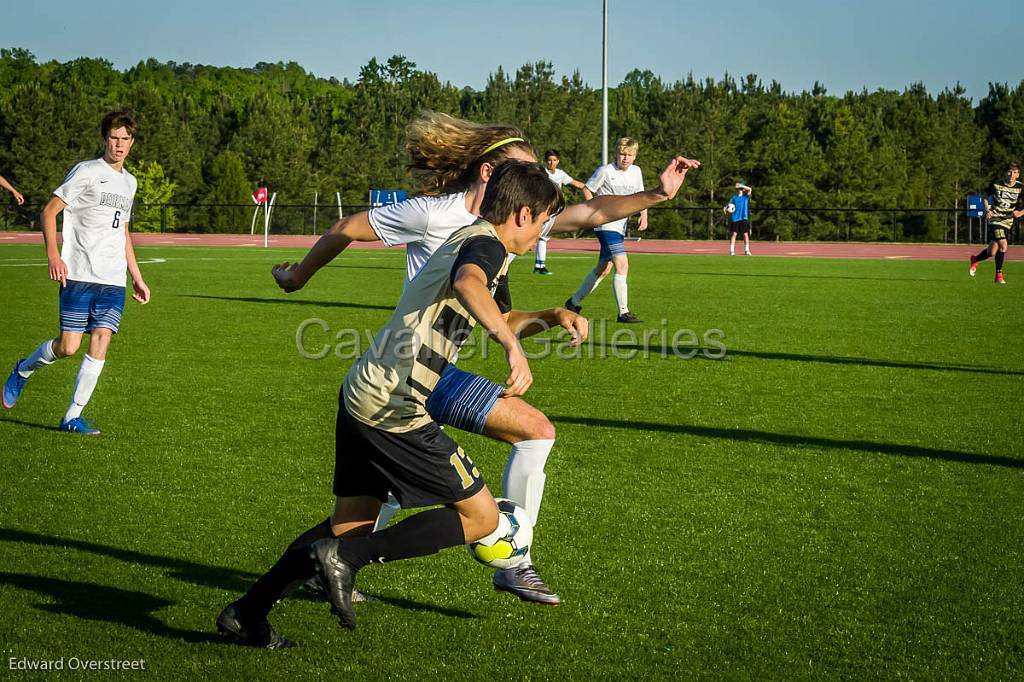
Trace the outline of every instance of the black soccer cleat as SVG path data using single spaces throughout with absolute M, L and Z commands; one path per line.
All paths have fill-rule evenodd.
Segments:
M 326 589 L 328 599 L 332 606 L 332 611 L 337 617 L 341 625 L 349 629 L 355 629 L 356 623 L 355 613 L 352 608 L 352 594 L 354 587 L 355 570 L 341 558 L 338 552 L 342 540 L 335 538 L 317 540 L 312 544 L 310 555 L 316 564 L 318 573 Z
M 296 643 L 281 636 L 275 632 L 266 618 L 256 619 L 246 618 L 234 602 L 223 609 L 216 621 L 217 630 L 229 640 L 240 645 L 269 649 L 280 649 L 296 647 Z
M 319 575 L 315 575 L 301 585 L 308 595 L 316 600 L 329 601 L 328 593 Z M 353 589 L 351 601 L 357 603 L 376 601 L 377 598 L 369 594 L 360 592 L 358 589 Z
M 579 314 L 582 309 L 582 305 L 575 305 L 572 300 L 572 296 L 566 300 L 564 307 L 574 313 Z
M 637 317 L 636 317 L 632 312 L 628 311 L 617 316 L 617 322 L 622 323 L 642 323 L 643 321 Z
M 539 576 L 535 567 L 531 563 L 506 569 L 496 569 L 493 579 L 494 590 L 508 592 L 518 597 L 522 600 L 552 606 L 558 606 L 561 602 L 560 597 L 549 588 Z

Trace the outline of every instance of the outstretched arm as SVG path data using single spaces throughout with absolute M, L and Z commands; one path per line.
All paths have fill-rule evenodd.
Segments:
M 519 338 L 525 338 L 548 330 L 559 325 L 570 333 L 570 346 L 579 346 L 589 335 L 589 323 L 587 318 L 562 308 L 552 308 L 546 310 L 531 312 L 510 310 L 506 318 L 509 326 Z
M 598 226 L 643 211 L 651 206 L 674 197 L 682 186 L 687 172 L 700 167 L 700 162 L 679 156 L 671 160 L 659 177 L 660 183 L 658 188 L 624 196 L 606 195 L 594 198 L 582 203 L 567 207 L 555 220 L 551 232 L 570 232 Z
M 286 292 L 292 292 L 301 289 L 317 271 L 329 263 L 340 254 L 354 241 L 365 242 L 379 241 L 379 237 L 373 230 L 370 224 L 367 212 L 364 211 L 344 218 L 336 222 L 329 232 L 325 233 L 310 250 L 301 262 L 292 263 L 284 262 L 273 266 L 272 273 L 279 287 Z
M 522 396 L 532 383 L 532 376 L 527 359 L 521 348 L 517 337 L 502 314 L 489 289 L 487 276 L 481 267 L 472 262 L 461 266 L 455 276 L 452 283 L 453 292 L 459 301 L 480 325 L 504 347 L 510 372 L 506 382 L 508 386 L 505 392 L 506 397 Z
M 18 205 L 22 205 L 24 202 L 24 196 L 19 192 L 2 176 L 0 176 L 0 187 L 10 192 Z

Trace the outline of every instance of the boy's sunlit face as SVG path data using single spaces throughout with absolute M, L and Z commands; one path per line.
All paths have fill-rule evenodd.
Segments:
M 109 132 L 105 142 L 105 150 L 104 157 L 107 162 L 112 164 L 121 163 L 125 160 L 134 142 L 134 136 L 123 126 Z
M 549 172 L 554 172 L 559 164 L 560 160 L 558 156 L 551 155 L 545 158 L 547 168 Z
M 616 166 L 621 170 L 627 170 L 634 162 L 637 154 L 635 150 L 619 149 L 616 155 Z
M 1015 168 L 1007 171 L 1008 178 L 1011 185 L 1017 181 L 1020 175 L 1020 170 Z
M 518 255 L 522 255 L 532 249 L 538 241 L 544 226 L 550 216 L 549 211 L 543 211 L 534 218 L 529 225 L 523 232 L 523 240 L 519 243 L 520 250 L 516 251 Z

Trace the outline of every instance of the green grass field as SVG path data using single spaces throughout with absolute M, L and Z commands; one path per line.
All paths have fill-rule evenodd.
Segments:
M 994 287 L 990 262 L 970 281 L 963 263 L 659 256 L 631 256 L 631 303 L 654 339 L 628 339 L 614 321 L 610 281 L 584 302 L 596 339 L 579 357 L 536 359 L 529 400 L 547 413 L 559 430 L 533 553 L 542 574 L 565 600 L 559 609 L 530 606 L 491 589 L 489 572 L 461 550 L 361 571 L 358 586 L 380 600 L 357 606 L 359 629 L 341 630 L 324 604 L 297 597 L 280 604 L 270 618 L 279 632 L 302 643 L 299 649 L 269 653 L 227 645 L 216 638 L 212 620 L 301 532 L 330 511 L 336 395 L 350 361 L 304 359 L 295 344 L 303 320 L 321 318 L 331 329 L 309 328 L 306 348 L 321 349 L 343 328 L 376 330 L 397 300 L 405 266 L 402 251 L 353 251 L 319 274 L 305 290 L 285 297 L 271 281 L 269 265 L 302 252 L 177 247 L 138 249 L 142 267 L 154 294 L 150 306 L 130 303 L 87 415 L 105 432 L 96 439 L 57 432 L 79 361 L 67 360 L 35 374 L 15 410 L 0 415 L 0 455 L 5 489 L 0 497 L 0 635 L 6 673 L 14 660 L 139 659 L 160 679 L 389 679 L 825 678 L 1018 679 L 1024 669 L 1024 429 L 1020 415 L 1024 401 L 1024 268 L 1009 260 L 1006 287 Z M 56 297 L 37 246 L 0 247 L 5 332 L 0 339 L 2 372 L 57 329 Z M 554 253 L 550 262 L 555 277 L 533 277 L 529 257 L 513 264 L 512 288 L 516 308 L 560 306 L 593 260 Z M 724 333 L 725 359 L 678 357 L 670 346 L 676 329 Z M 456 436 L 496 489 L 507 452 L 498 444 L 459 432 Z M 502 355 L 496 346 L 459 364 L 499 380 L 505 377 Z M 691 356 L 692 336 L 683 335 L 679 353 Z

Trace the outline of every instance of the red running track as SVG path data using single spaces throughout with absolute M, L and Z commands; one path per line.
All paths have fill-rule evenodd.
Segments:
M 866 259 L 884 259 L 965 260 L 980 249 L 978 245 L 862 243 L 832 242 L 752 242 L 752 251 L 755 256 Z M 227 234 L 187 234 L 133 233 L 134 244 L 141 246 L 181 245 L 186 246 L 228 246 L 262 248 L 263 236 Z M 642 240 L 638 242 L 627 242 L 627 252 L 651 254 L 724 255 L 728 253 L 728 241 Z M 582 252 L 596 254 L 599 248 L 596 239 L 552 239 L 549 243 L 549 252 Z M 315 243 L 318 237 L 299 235 L 272 235 L 269 239 L 269 247 L 307 249 Z M 0 233 L 0 244 L 42 244 L 42 233 Z M 387 248 L 379 243 L 354 243 L 352 248 Z

